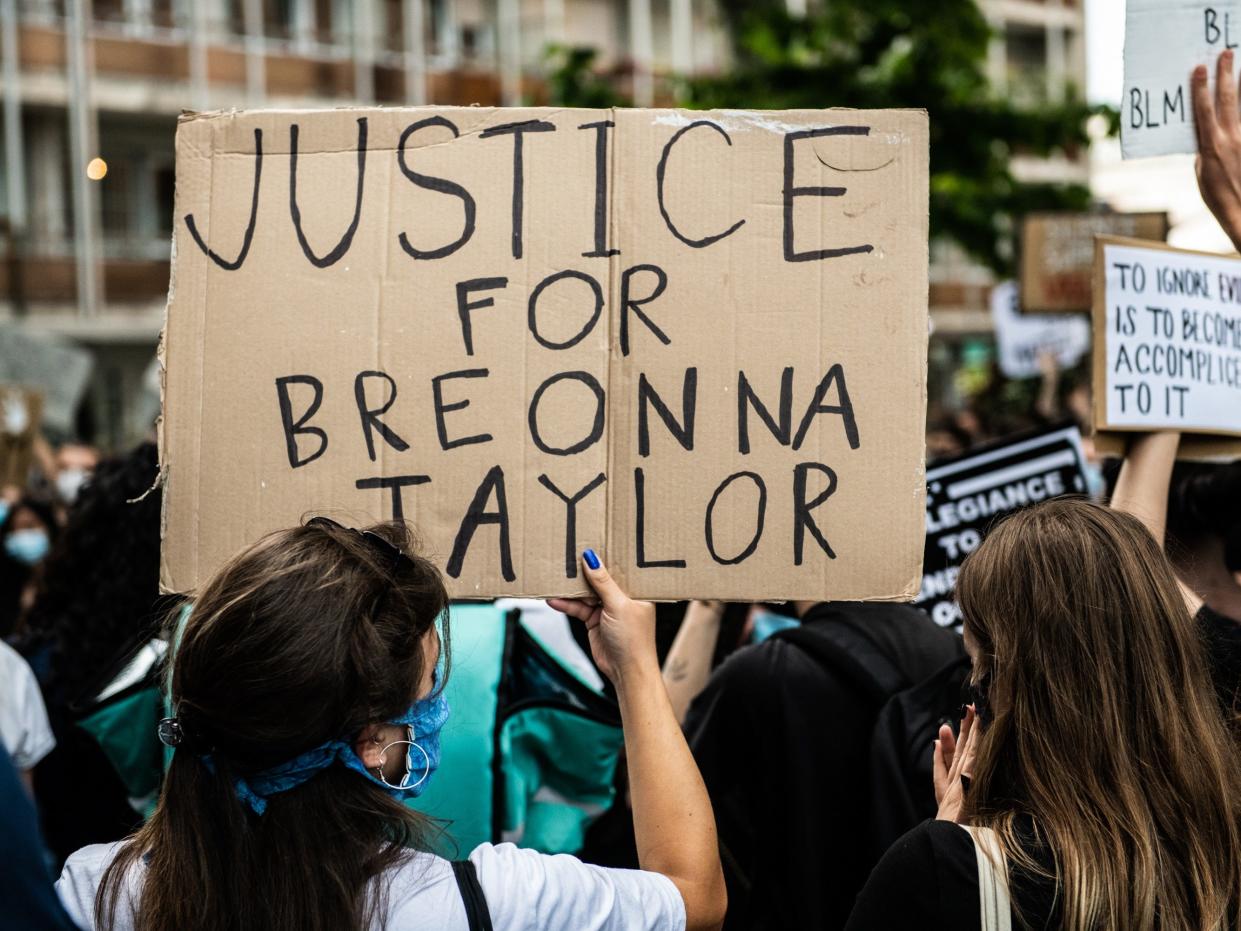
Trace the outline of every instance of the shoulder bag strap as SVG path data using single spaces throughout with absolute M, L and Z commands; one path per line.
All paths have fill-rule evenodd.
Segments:
M 990 828 L 969 826 L 963 826 L 970 834 L 974 842 L 978 869 L 981 931 L 1011 931 L 1011 904 L 1007 873 L 1006 861 L 994 830 Z
M 473 862 L 467 859 L 451 861 L 453 871 L 465 908 L 469 931 L 493 931 L 488 905 Z

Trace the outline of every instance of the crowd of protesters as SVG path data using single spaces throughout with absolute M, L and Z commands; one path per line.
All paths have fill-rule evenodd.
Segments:
M 593 549 L 581 555 L 593 599 L 552 599 L 543 607 L 573 620 L 588 674 L 619 720 L 624 739 L 607 810 L 590 812 L 588 828 L 573 853 L 543 851 L 495 837 L 456 857 L 442 855 L 454 828 L 419 809 L 430 781 L 455 779 L 440 736 L 451 711 L 444 692 L 477 655 L 452 656 L 452 612 L 441 575 L 398 522 L 355 531 L 321 516 L 253 542 L 186 601 L 159 593 L 160 488 L 153 444 L 110 459 L 68 444 L 24 486 L 0 491 L 0 861 L 0 923 L 5 927 L 159 931 L 353 929 L 995 929 L 1017 927 L 1104 931 L 1239 928 L 1241 906 L 1241 464 L 1178 462 L 1178 434 L 1133 435 L 1106 488 L 1029 507 L 996 524 L 961 569 L 956 588 L 963 632 L 942 628 L 913 605 L 840 602 L 655 606 L 628 598 Z M 1200 68 L 1193 81 L 1203 197 L 1241 248 L 1241 131 L 1231 53 L 1223 54 L 1214 93 Z M 155 752 L 156 783 L 137 790 L 85 719 L 107 694 L 129 694 L 138 658 L 154 646 L 160 721 L 119 755 Z M 978 408 L 930 420 L 928 454 L 957 454 L 986 439 L 1068 414 L 1088 417 L 1088 389 L 1049 370 L 1035 410 L 1002 424 Z M 568 745 L 545 748 L 571 768 Z

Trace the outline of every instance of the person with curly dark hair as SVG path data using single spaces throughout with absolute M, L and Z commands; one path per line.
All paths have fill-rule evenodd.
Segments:
M 124 837 L 141 818 L 128 801 L 125 787 L 98 745 L 75 725 L 74 707 L 92 696 L 103 683 L 99 679 L 139 642 L 147 642 L 157 631 L 169 606 L 158 590 L 161 498 L 159 488 L 152 489 L 159 472 L 155 444 L 143 443 L 126 456 L 102 461 L 76 498 L 60 540 L 48 558 L 19 643 L 39 678 L 58 745 L 34 770 L 34 785 L 49 848 L 62 859 L 83 844 L 111 841 Z

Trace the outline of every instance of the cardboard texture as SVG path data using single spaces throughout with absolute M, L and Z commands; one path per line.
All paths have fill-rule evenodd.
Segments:
M 1134 213 L 1063 213 L 1037 213 L 1026 216 L 1021 225 L 1019 266 L 1020 308 L 1023 313 L 1090 313 L 1095 235 L 1110 235 L 1149 240 L 1164 241 L 1170 227 L 1167 214 L 1162 212 Z
M 637 597 L 910 599 L 918 589 L 922 545 L 927 307 L 928 125 L 923 111 L 726 111 L 424 108 L 188 115 L 179 124 L 173 280 L 162 350 L 166 369 L 160 456 L 166 472 L 162 586 L 190 590 L 260 535 L 320 512 L 357 524 L 399 515 L 413 523 L 457 598 L 581 593 L 576 553 L 595 546 L 623 585 Z
M 1088 487 L 1080 435 L 1076 427 L 1061 427 L 1036 434 L 1010 438 L 983 446 L 957 457 L 932 463 L 927 470 L 926 537 L 922 586 L 915 603 L 924 608 L 940 626 L 959 626 L 963 620 L 953 594 L 960 565 L 980 544 L 992 525 L 1015 511 L 1061 495 L 1087 495 Z
M 1187 434 L 1182 436 L 1177 452 L 1177 458 L 1183 460 L 1215 462 L 1229 462 L 1241 457 L 1241 438 L 1218 437 L 1195 434 Z M 1133 435 L 1128 433 L 1093 431 L 1092 436 L 1095 452 L 1098 456 L 1106 458 L 1123 458 Z
M 1197 64 L 1207 65 L 1213 95 L 1216 58 L 1226 48 L 1236 48 L 1241 38 L 1241 0 L 1127 0 L 1124 55 L 1124 78 L 1121 107 L 1121 146 L 1124 159 L 1191 152 L 1197 150 L 1189 76 Z
M 25 488 L 34 458 L 35 443 L 39 435 L 43 416 L 44 400 L 41 394 L 28 390 L 21 386 L 0 384 L 0 488 L 11 485 Z
M 1239 445 L 1232 437 L 1241 436 L 1241 260 L 1118 237 L 1101 237 L 1096 240 L 1093 321 L 1093 419 L 1099 433 L 1177 430 L 1185 433 L 1183 458 L 1218 458 Z M 1102 450 L 1112 452 L 1117 442 L 1103 439 Z

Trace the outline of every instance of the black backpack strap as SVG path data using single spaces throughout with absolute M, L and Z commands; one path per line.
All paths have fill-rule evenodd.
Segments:
M 826 667 L 846 676 L 865 692 L 877 706 L 893 694 L 905 688 L 910 684 L 902 671 L 864 634 L 845 624 L 833 623 L 814 623 L 780 631 L 771 638 L 794 644 Z
M 450 861 L 465 909 L 469 931 L 493 931 L 488 905 L 473 862 L 467 859 Z

